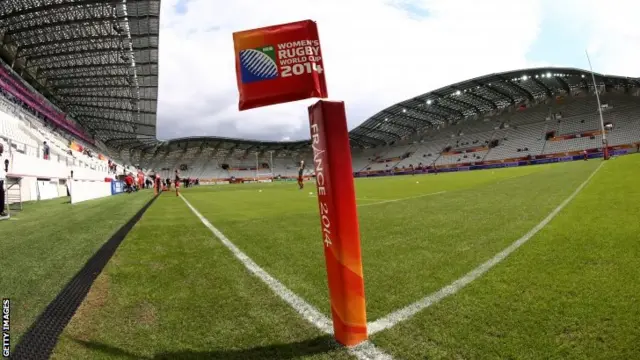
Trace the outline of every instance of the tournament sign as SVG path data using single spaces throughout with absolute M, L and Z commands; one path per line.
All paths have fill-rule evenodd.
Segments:
M 367 340 L 366 302 L 365 298 L 360 238 L 352 167 L 350 143 L 344 102 L 321 100 L 308 108 L 312 149 L 322 237 L 335 340 L 344 345 L 352 346 Z M 327 92 L 321 51 L 316 22 L 308 20 L 298 22 L 233 33 L 236 61 L 236 75 L 240 96 L 239 111 L 315 97 L 324 98 Z
M 328 97 L 319 38 L 316 23 L 310 20 L 297 22 L 238 32 L 233 34 L 236 61 L 237 82 L 240 95 L 239 104 L 240 111 L 259 107 L 311 98 L 324 98 Z

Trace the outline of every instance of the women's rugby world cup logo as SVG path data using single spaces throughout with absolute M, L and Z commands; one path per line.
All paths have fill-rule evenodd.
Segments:
M 328 97 L 323 66 L 322 55 L 316 23 L 310 20 L 306 20 L 297 22 L 241 31 L 233 33 L 236 77 L 238 86 L 239 96 L 238 109 L 241 111 L 250 109 L 312 98 L 324 98 Z
M 266 80 L 274 79 L 279 77 L 278 66 L 277 68 L 275 50 L 273 46 L 267 46 L 256 49 L 246 49 L 240 51 L 239 55 L 241 70 L 242 83 L 249 83 Z

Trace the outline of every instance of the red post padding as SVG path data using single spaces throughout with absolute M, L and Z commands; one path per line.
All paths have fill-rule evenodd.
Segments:
M 350 146 L 344 103 L 322 100 L 308 108 L 314 160 L 313 165 L 315 169 L 322 235 L 326 264 L 335 339 L 345 346 L 357 345 L 367 339 L 366 309 L 359 229 L 356 205 Z

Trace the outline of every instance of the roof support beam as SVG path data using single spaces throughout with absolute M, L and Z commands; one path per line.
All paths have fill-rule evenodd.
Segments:
M 92 130 L 97 132 L 100 131 L 120 133 L 129 134 L 135 135 L 135 132 L 132 131 L 120 130 L 112 128 L 96 127 L 97 128 L 92 128 Z
M 393 119 L 393 117 L 400 117 L 406 119 L 407 119 L 413 122 L 417 121 L 423 124 L 433 125 L 432 124 L 432 122 L 428 120 L 413 116 L 413 115 L 406 112 L 402 112 L 398 114 L 394 113 L 391 112 L 387 110 L 383 110 L 382 113 L 389 115 L 390 118 Z M 414 108 L 409 108 L 409 110 L 414 111 Z
M 552 91 L 548 86 L 538 79 L 534 77 L 529 78 L 532 80 L 538 85 L 543 88 L 547 96 L 547 97 L 551 98 L 553 96 L 553 92 Z
M 125 137 L 121 138 L 112 138 L 104 141 L 105 145 L 112 143 L 116 141 L 122 141 L 137 142 L 137 138 L 133 137 Z
M 19 38 L 14 40 L 19 40 L 21 36 L 16 36 L 18 35 L 38 30 L 41 30 L 41 33 L 45 33 L 50 32 L 50 29 L 60 27 L 66 27 L 75 25 L 79 25 L 87 23 L 96 23 L 96 24 L 100 21 L 105 22 L 114 20 L 112 16 L 102 16 L 98 17 L 83 17 L 72 19 L 67 19 L 59 21 L 55 21 L 43 24 L 39 24 L 31 25 L 23 27 L 13 28 L 6 33 L 13 38 Z
M 115 0 L 78 0 L 74 1 L 68 1 L 56 3 L 52 3 L 44 5 L 33 7 L 26 7 L 22 9 L 7 13 L 1 16 L 0 17 L 0 21 L 6 20 L 10 18 L 15 17 L 32 14 L 38 12 L 50 12 L 50 11 L 68 7 L 85 6 L 95 4 L 110 4 L 114 5 L 119 1 Z
M 397 134 L 384 130 L 378 128 L 364 127 L 363 128 L 363 129 L 374 132 L 382 133 L 397 139 L 399 140 L 403 138 Z
M 571 90 L 567 82 L 561 77 L 554 77 L 555 80 L 560 84 L 562 88 L 566 91 L 567 95 L 569 95 L 571 94 Z
M 48 58 L 64 56 L 71 56 L 79 54 L 90 54 L 113 53 L 119 53 L 122 49 L 119 47 L 107 47 L 109 48 L 91 49 L 76 49 L 68 51 L 55 52 L 43 53 L 31 56 L 27 54 L 22 56 L 27 56 L 33 61 L 36 61 L 44 58 Z M 157 50 L 159 46 L 155 45 L 150 45 L 145 47 L 135 48 L 133 52 L 138 51 Z
M 501 83 L 510 88 L 515 90 L 526 97 L 531 101 L 533 101 L 534 97 L 532 93 L 526 89 L 512 82 L 500 75 L 499 77 L 502 81 Z
M 39 72 L 50 71 L 55 71 L 59 72 L 62 71 L 84 69 L 101 68 L 115 66 L 121 67 L 126 69 L 131 67 L 130 63 L 125 63 L 119 60 L 118 62 L 104 63 L 90 64 L 86 64 L 70 65 L 66 64 L 61 66 L 54 66 L 50 67 L 39 65 Z M 136 66 L 145 65 L 157 65 L 157 62 L 155 61 L 142 62 L 136 61 Z
M 136 145 L 130 148 L 131 152 L 132 151 L 140 149 L 141 152 L 143 152 L 147 149 L 153 147 L 153 145 L 148 144 L 150 143 L 145 143 L 143 142 L 138 145 Z M 137 161 L 140 161 L 139 157 Z
M 454 90 L 459 91 L 465 95 L 467 95 L 476 99 L 480 100 L 484 103 L 487 104 L 494 109 L 496 109 L 497 105 L 492 101 L 477 94 L 473 93 L 473 91 L 469 90 L 468 91 L 463 93 L 461 90 L 453 86 L 451 88 Z M 474 107 L 474 108 L 478 114 L 481 113 L 480 109 L 474 104 L 465 102 L 461 100 L 464 103 Z
M 368 138 L 360 137 L 359 140 L 365 142 L 365 144 L 369 147 L 375 147 L 373 148 L 380 146 L 387 145 L 385 144 L 381 144 L 375 141 L 373 141 L 367 140 L 371 138 Z
M 364 134 L 357 134 L 359 135 L 354 135 L 359 138 L 369 139 L 373 140 L 373 143 L 372 142 L 368 142 L 375 145 L 385 145 L 387 144 L 384 140 L 366 135 Z
M 436 92 L 432 92 L 432 94 L 434 94 L 447 101 L 450 101 L 461 105 L 464 107 L 471 107 L 477 115 L 481 113 L 479 108 L 473 104 L 465 102 L 452 96 L 450 96 L 446 97 Z M 461 114 L 464 118 L 464 115 L 462 111 L 456 110 Z
M 490 106 L 494 110 L 498 108 L 496 103 L 493 101 L 480 95 L 473 93 L 475 92 L 470 91 L 466 93 L 468 95 L 484 102 Z
M 425 109 L 425 107 L 411 107 L 410 110 L 431 118 L 435 118 L 438 122 L 442 123 L 446 122 L 447 118 L 447 117 L 442 115 L 439 113 L 435 112 Z
M 63 89 L 77 89 L 82 88 L 87 89 L 95 89 L 116 88 L 123 89 L 134 88 L 134 85 L 130 84 L 84 84 L 66 85 L 61 85 L 55 87 L 60 90 Z M 157 85 L 138 85 L 138 88 L 157 88 Z M 59 95 L 64 96 L 64 93 Z
M 455 98 L 452 94 L 452 96 L 448 96 L 442 95 L 442 94 L 435 91 L 430 92 L 440 98 L 440 99 L 453 102 L 454 103 L 461 105 L 464 107 L 471 107 L 476 114 L 480 114 L 480 109 L 476 106 L 472 104 L 463 101 Z M 465 113 L 459 110 L 456 110 L 463 118 Z M 451 88 L 455 90 L 455 88 L 451 87 Z
M 36 79 L 44 79 L 50 76 L 54 76 L 58 78 L 63 78 L 65 77 L 60 75 L 76 76 L 89 75 L 97 76 L 111 74 L 122 74 L 123 76 L 128 75 L 132 73 L 132 66 L 121 63 L 115 66 L 113 65 L 100 66 L 96 65 L 95 67 L 91 68 L 73 68 L 77 71 L 62 71 L 60 74 L 55 71 L 47 71 L 47 69 L 37 71 L 36 75 Z
M 438 107 L 441 108 L 447 112 L 451 114 L 455 114 L 455 116 L 464 118 L 464 114 L 460 111 L 451 107 L 447 106 L 440 101 L 434 101 L 430 106 Z
M 120 123 L 130 125 L 140 125 L 151 126 L 146 124 L 138 123 L 132 121 L 122 120 L 104 117 L 86 114 L 79 114 L 77 117 L 80 122 L 105 121 L 107 121 L 115 123 Z
M 97 41 L 120 40 L 120 39 L 124 40 L 128 37 L 118 34 L 105 34 L 103 35 L 95 35 L 80 37 L 74 37 L 67 39 L 53 39 L 45 41 L 32 43 L 22 46 L 22 50 L 28 50 L 40 48 L 48 46 L 61 46 L 74 44 L 80 42 L 84 42 L 91 43 Z M 145 39 L 151 37 L 158 37 L 153 35 L 131 34 L 131 39 Z
M 483 87 L 489 91 L 499 96 L 509 99 L 512 105 L 515 104 L 515 98 L 509 94 L 497 88 L 490 85 L 491 84 L 486 84 L 476 80 L 473 82 L 478 85 Z
M 120 79 L 125 78 L 133 74 L 110 74 L 94 75 L 86 74 L 88 75 L 72 76 L 66 76 L 48 77 L 47 80 L 49 81 L 72 80 L 98 79 Z M 149 74 L 147 75 L 137 75 L 138 79 L 142 78 L 151 77 L 157 77 L 157 74 Z
M 139 99 L 135 97 L 125 96 L 115 96 L 103 95 L 95 94 L 97 95 L 89 94 L 64 94 L 60 96 L 64 99 L 88 99 L 95 100 L 93 99 L 116 100 L 137 100 Z M 147 98 L 141 97 L 139 100 L 142 101 L 157 101 L 157 98 Z
M 366 146 L 366 144 L 359 141 L 358 139 L 350 137 L 350 141 L 354 142 L 355 143 L 361 148 L 365 148 Z
M 408 108 L 419 113 L 421 113 L 426 116 L 434 117 L 441 121 L 446 121 L 446 116 L 440 113 L 434 112 L 429 110 L 424 107 L 431 106 L 431 105 L 426 103 L 424 100 L 417 98 L 412 98 L 412 99 L 404 102 L 398 105 L 405 106 L 405 104 Z
M 415 127 L 400 123 L 392 121 L 391 119 L 386 123 L 400 128 L 402 128 L 411 132 L 415 132 L 417 131 L 417 127 Z
M 23 27 L 13 28 L 6 33 L 13 37 L 13 36 L 37 30 L 45 30 L 40 33 L 47 31 L 49 29 L 59 27 L 66 27 L 79 24 L 91 23 L 95 26 L 97 26 L 99 22 L 112 22 L 114 19 L 110 13 L 109 15 L 95 16 L 90 17 L 86 16 L 73 19 L 66 19 L 43 24 L 36 24 Z M 129 21 L 138 19 L 159 18 L 159 15 L 154 14 L 134 15 L 129 14 L 127 18 Z M 118 20 L 122 20 L 123 18 L 118 17 Z
M 84 111 L 84 109 L 107 110 L 113 111 L 124 112 L 135 114 L 138 112 L 137 109 L 128 109 L 110 106 L 105 106 L 95 105 L 83 104 L 71 103 L 67 106 L 72 110 L 70 111 L 81 114 L 80 111 Z M 149 114 L 153 115 L 157 113 L 153 111 L 140 110 L 140 114 Z

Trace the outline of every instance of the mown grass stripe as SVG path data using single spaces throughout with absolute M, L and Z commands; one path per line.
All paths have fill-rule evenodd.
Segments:
M 104 268 L 126 236 L 158 197 L 154 196 L 151 200 L 134 215 L 131 219 L 112 235 L 110 239 L 91 257 L 81 269 L 49 304 L 21 339 L 11 356 L 12 359 L 26 359 L 30 360 L 49 359 L 59 336 L 67 325 L 86 296 L 95 280 Z

